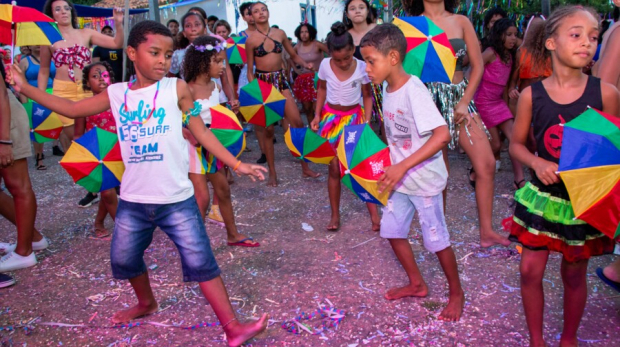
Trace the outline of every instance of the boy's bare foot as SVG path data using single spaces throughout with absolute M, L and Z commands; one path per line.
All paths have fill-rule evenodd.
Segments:
M 273 175 L 270 174 L 267 181 L 267 186 L 272 187 L 277 187 L 278 185 L 278 183 L 277 176 Z
M 113 323 L 118 324 L 128 322 L 133 319 L 153 313 L 157 311 L 159 307 L 156 301 L 147 306 L 143 306 L 138 304 L 130 308 L 125 310 L 117 311 L 114 315 L 111 320 Z
M 461 290 L 461 294 L 449 298 L 448 306 L 443 310 L 439 316 L 439 320 L 450 321 L 459 321 L 463 311 L 465 300 L 464 294 Z
M 308 168 L 309 169 L 302 170 L 302 177 L 305 178 L 317 178 L 321 176 L 321 174 L 314 171 Z
M 399 299 L 405 297 L 426 297 L 428 293 L 428 286 L 423 282 L 418 285 L 414 285 L 410 284 L 406 286 L 402 287 L 393 288 L 387 291 L 387 293 L 383 296 L 388 300 L 394 300 Z
M 326 228 L 327 231 L 331 231 L 334 232 L 339 230 L 340 226 L 340 221 L 339 217 L 336 217 L 332 216 L 329 223 Z
M 482 248 L 487 248 L 496 245 L 509 246 L 511 243 L 511 241 L 495 232 L 496 231 L 490 231 L 480 235 L 480 244 Z
M 266 329 L 268 322 L 269 315 L 264 313 L 259 320 L 253 322 L 247 323 L 240 323 L 236 321 L 232 322 L 226 329 L 225 328 L 229 346 L 234 347 L 239 346 L 250 339 L 254 337 Z

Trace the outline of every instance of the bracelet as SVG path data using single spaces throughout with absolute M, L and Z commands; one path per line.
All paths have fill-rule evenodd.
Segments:
M 9 140 L 0 140 L 0 144 L 4 145 L 8 145 L 13 146 L 13 141 Z
M 236 171 L 238 169 L 242 162 L 241 161 L 240 159 L 235 166 L 234 165 L 233 171 Z
M 223 323 L 222 328 L 224 328 L 231 323 L 236 320 L 237 320 L 236 316 L 235 318 L 233 318 L 224 324 Z

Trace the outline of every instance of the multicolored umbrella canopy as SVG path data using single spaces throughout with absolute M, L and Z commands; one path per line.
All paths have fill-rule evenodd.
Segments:
M 71 175 L 75 183 L 94 193 L 113 188 L 119 185 L 125 168 L 122 159 L 117 134 L 95 127 L 87 132 L 70 146 L 60 163 L 63 168 Z
M 358 125 L 345 126 L 337 148 L 337 155 L 340 163 L 341 181 L 356 195 L 363 201 L 377 204 L 386 205 L 390 191 L 385 191 L 379 195 L 377 182 L 383 173 L 383 168 L 391 165 L 391 159 L 388 148 L 374 132 L 368 124 L 362 124 Z
M 226 51 L 229 64 L 246 64 L 246 57 L 245 44 L 248 37 L 242 36 L 236 36 L 227 38 L 227 47 Z
M 0 42 L 7 44 L 11 44 L 13 47 L 18 46 L 43 45 L 51 45 L 63 39 L 54 20 L 33 8 L 16 6 L 5 4 L 0 4 Z M 14 27 L 14 33 L 11 32 Z
M 271 84 L 255 78 L 254 80 L 242 88 L 239 97 L 240 111 L 246 120 L 250 123 L 265 127 L 273 124 L 282 119 L 284 112 L 286 101 L 285 97 Z
M 567 187 L 575 216 L 593 226 L 610 238 L 620 239 L 620 119 L 597 110 L 591 108 L 563 126 L 563 135 L 559 166 L 559 175 Z
M 30 133 L 31 141 L 38 143 L 44 143 L 58 139 L 63 129 L 63 125 L 57 114 L 30 99 L 24 106 L 29 117 Z M 46 91 L 51 95 L 52 91 L 51 88 Z
M 236 115 L 229 109 L 221 105 L 211 107 L 211 113 L 212 119 L 210 129 L 223 146 L 228 149 L 230 153 L 236 157 L 239 157 L 246 147 L 246 140 L 244 131 Z
M 407 17 L 395 18 L 393 23 L 401 29 L 405 36 L 407 41 L 407 53 L 404 60 L 403 66 L 406 72 L 418 76 L 424 83 L 429 82 L 438 82 L 451 83 L 454 73 L 456 65 L 456 56 L 446 34 L 428 18 L 424 16 L 418 16 L 414 17 Z
M 308 128 L 297 128 L 289 127 L 284 136 L 285 143 L 294 157 L 303 160 L 320 164 L 329 164 L 334 158 L 336 154 L 328 141 L 324 138 L 318 135 Z

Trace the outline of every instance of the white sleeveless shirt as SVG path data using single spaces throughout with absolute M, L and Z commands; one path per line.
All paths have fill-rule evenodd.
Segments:
M 178 107 L 177 78 L 163 78 L 159 83 L 159 90 L 155 104 L 156 109 L 146 123 L 142 124 L 147 118 L 152 109 L 153 99 L 157 91 L 157 83 L 139 90 L 127 90 L 129 83 L 116 83 L 107 88 L 112 112 L 115 118 L 121 151 L 125 168 L 121 185 L 121 199 L 130 202 L 152 204 L 168 204 L 183 201 L 194 195 L 193 186 L 188 177 L 189 163 L 187 143 L 182 136 L 182 112 Z M 127 99 L 127 108 L 124 107 Z

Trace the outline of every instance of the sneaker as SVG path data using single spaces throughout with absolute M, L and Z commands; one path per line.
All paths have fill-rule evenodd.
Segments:
M 32 242 L 32 247 L 33 251 L 38 251 L 43 250 L 48 248 L 49 244 L 48 240 L 44 237 L 40 240 L 35 242 Z M 12 243 L 0 243 L 0 254 L 4 254 L 7 253 L 12 252 L 16 249 L 16 244 Z
M 260 158 L 256 161 L 256 163 L 261 164 L 263 164 L 267 162 L 266 155 L 263 153 L 262 153 Z
M 0 288 L 3 288 L 8 287 L 12 285 L 16 282 L 14 278 L 8 275 L 4 274 L 0 274 Z
M 55 156 L 64 156 L 65 153 L 61 150 L 59 146 L 53 146 L 52 153 Z
M 6 272 L 31 267 L 37 264 L 37 260 L 34 252 L 27 256 L 22 256 L 14 252 L 10 252 L 4 256 L 0 260 L 0 272 Z
M 210 212 L 207 218 L 209 219 L 209 221 L 220 224 L 223 224 L 224 222 L 219 209 L 219 205 L 212 205 Z
M 99 201 L 98 196 L 99 195 L 95 194 L 88 192 L 86 196 L 82 199 L 79 201 L 78 206 L 82 208 L 86 208 Z

